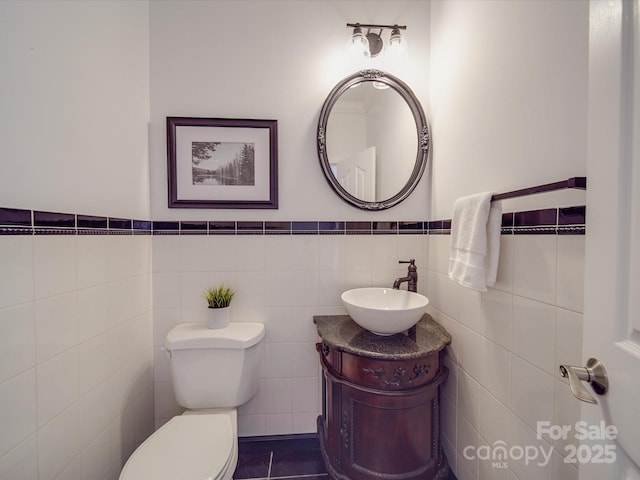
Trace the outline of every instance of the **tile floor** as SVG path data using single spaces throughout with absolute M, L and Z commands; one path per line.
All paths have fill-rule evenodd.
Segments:
M 291 438 L 263 440 L 246 440 L 240 439 L 238 465 L 233 476 L 234 480 L 268 480 L 285 478 L 289 480 L 301 479 L 310 480 L 328 480 L 317 437 L 305 435 L 298 438 Z
M 278 479 L 295 480 L 299 479 L 310 480 L 329 480 L 321 454 L 317 437 L 308 435 L 302 435 L 297 438 L 288 437 L 281 439 L 240 439 L 238 465 L 233 476 L 234 480 L 273 480 Z M 456 480 L 455 475 L 450 470 L 448 480 Z

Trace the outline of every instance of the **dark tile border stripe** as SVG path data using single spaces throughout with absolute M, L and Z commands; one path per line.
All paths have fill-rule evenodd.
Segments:
M 133 229 L 135 234 L 150 234 L 152 230 L 152 223 L 151 221 L 139 220 L 133 220 Z
M 358 221 L 347 221 L 345 227 L 346 225 L 346 234 L 372 234 L 372 222 Z
M 584 225 L 573 225 L 571 226 L 558 226 L 557 231 L 557 235 L 585 235 L 586 229 Z
M 319 233 L 322 234 L 341 235 L 345 234 L 346 222 L 342 221 L 335 222 L 329 221 L 320 221 L 319 224 Z
M 450 218 L 445 220 L 430 221 L 425 223 L 425 232 L 431 235 L 436 234 L 450 234 L 451 230 L 451 222 Z
M 264 221 L 237 221 L 236 224 L 236 231 L 237 235 L 260 235 L 264 234 Z
M 418 221 L 402 221 L 398 223 L 398 233 L 403 234 L 422 234 L 424 231 L 424 226 L 426 222 Z
M 154 234 L 162 234 L 159 232 L 164 232 L 171 233 L 175 232 L 175 234 L 179 234 L 179 222 L 163 221 L 152 221 L 152 230 Z
M 529 227 L 557 225 L 558 209 L 548 209 L 518 212 L 514 214 L 514 227 Z
M 319 222 L 315 221 L 293 221 L 291 224 L 291 233 L 296 235 L 305 234 L 319 234 Z
M 33 211 L 33 227 L 46 227 L 58 229 L 76 229 L 76 216 L 73 214 L 59 213 L 53 212 Z
M 223 234 L 228 235 L 236 235 L 236 221 L 230 221 L 222 222 L 208 221 L 209 230 L 209 234 L 214 234 L 219 235 Z
M 291 222 L 285 221 L 266 221 L 264 229 L 265 229 L 265 235 L 276 235 L 291 234 Z
M 390 235 L 407 234 L 446 235 L 451 233 L 451 219 L 424 221 L 234 221 L 159 221 L 141 220 L 7 208 L 0 208 L 0 235 L 68 235 L 72 234 L 83 235 L 353 235 Z M 585 205 L 506 213 L 502 215 L 501 234 L 585 235 L 586 209 Z
M 575 206 L 571 207 L 559 208 L 558 221 L 558 225 L 584 225 L 586 222 L 586 206 Z
M 372 226 L 373 228 L 373 234 L 396 234 L 398 231 L 398 222 L 373 222 Z
M 77 215 L 77 226 L 80 230 L 85 228 L 90 229 L 104 230 L 108 229 L 108 220 L 106 217 L 94 216 L 81 215 Z
M 108 226 L 109 230 L 132 230 L 133 222 L 134 221 L 130 219 L 114 218 L 109 217 L 108 222 Z
M 0 226 L 0 236 L 5 235 L 28 235 L 32 236 L 34 232 L 33 233 L 33 228 L 29 227 L 20 227 Z
M 208 232 L 208 222 L 204 221 L 199 222 L 197 221 L 181 221 L 179 228 L 181 235 L 206 235 Z
M 27 210 L 8 208 L 0 208 L 0 225 L 4 225 L 8 226 L 12 225 L 23 226 L 31 227 L 32 223 L 32 214 L 31 210 Z

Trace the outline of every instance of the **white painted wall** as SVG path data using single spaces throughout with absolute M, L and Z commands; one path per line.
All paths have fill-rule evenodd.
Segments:
M 412 220 L 427 218 L 429 197 L 427 174 L 411 198 L 391 210 L 379 213 L 363 212 L 348 205 L 337 197 L 323 178 L 317 157 L 315 142 L 318 117 L 325 98 L 336 83 L 365 65 L 350 63 L 345 45 L 350 34 L 346 22 L 406 24 L 409 47 L 409 63 L 399 67 L 373 63 L 369 65 L 387 70 L 404 79 L 412 88 L 427 111 L 429 102 L 429 3 L 425 1 L 338 1 L 250 0 L 241 2 L 194 2 L 174 1 L 152 2 L 150 6 L 151 64 L 151 105 L 150 156 L 152 215 L 154 219 L 238 219 L 242 220 L 377 219 Z M 167 209 L 167 188 L 165 116 L 178 116 L 277 119 L 279 132 L 279 209 L 272 211 Z
M 502 192 L 586 175 L 588 3 L 580 1 L 472 1 L 437 1 L 432 3 L 431 68 L 431 103 L 434 150 L 433 163 L 432 219 L 450 218 L 455 198 L 483 191 Z
M 92 2 L 2 1 L 0 5 L 0 62 L 1 68 L 0 83 L 0 204 L 4 207 L 29 208 L 53 211 L 147 219 L 149 214 L 147 126 L 149 115 L 148 9 L 146 1 L 129 2 L 111 1 Z

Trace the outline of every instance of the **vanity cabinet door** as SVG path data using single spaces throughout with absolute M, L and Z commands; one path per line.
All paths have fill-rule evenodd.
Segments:
M 322 410 L 322 414 L 318 419 L 318 432 L 323 451 L 327 458 L 329 464 L 338 469 L 341 469 L 343 452 L 345 447 L 342 433 L 342 429 L 341 384 L 334 381 L 334 377 L 330 373 L 323 369 L 322 376 L 323 401 Z
M 342 417 L 341 434 L 343 438 L 342 470 L 352 480 L 388 479 L 401 478 L 405 479 L 432 478 L 428 473 L 435 473 L 440 459 L 438 417 L 438 392 L 437 385 L 432 385 L 407 392 L 382 394 L 343 384 L 341 388 L 342 404 Z

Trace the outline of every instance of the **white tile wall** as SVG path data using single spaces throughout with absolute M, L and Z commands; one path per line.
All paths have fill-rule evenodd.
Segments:
M 75 291 L 35 301 L 36 329 L 36 340 L 37 362 L 40 363 L 54 357 L 78 344 L 78 322 Z
M 7 453 L 0 457 L 0 478 L 13 479 L 25 478 L 26 479 L 34 479 L 38 478 L 38 462 L 34 459 L 37 459 L 37 437 L 34 433 L 21 443 L 16 446 Z
M 514 235 L 514 246 L 512 271 L 513 275 L 513 294 L 552 304 L 554 303 L 555 297 L 557 262 L 557 237 L 553 235 Z
M 40 299 L 75 290 L 77 283 L 77 272 L 76 237 L 72 235 L 64 235 L 56 236 L 41 235 L 33 237 L 33 251 L 35 298 Z
M 202 289 L 223 281 L 238 290 L 232 320 L 265 322 L 267 332 L 258 395 L 239 409 L 240 436 L 314 432 L 320 407 L 319 376 L 313 315 L 344 313 L 339 294 L 350 286 L 388 285 L 406 269 L 396 261 L 416 257 L 419 273 L 419 291 L 430 297 L 430 312 L 454 336 L 445 364 L 452 370 L 442 396 L 443 447 L 458 478 L 545 478 L 557 472 L 575 478 L 576 470 L 561 463 L 564 443 L 535 439 L 535 422 L 575 423 L 575 404 L 565 382 L 556 372 L 558 363 L 579 363 L 581 357 L 582 293 L 584 236 L 503 236 L 497 288 L 482 294 L 465 289 L 448 280 L 448 235 L 228 236 L 92 237 L 0 236 L 0 254 L 4 269 L 0 279 L 0 423 L 11 427 L 0 431 L 0 478 L 116 478 L 122 464 L 143 438 L 182 409 L 175 402 L 163 344 L 166 333 L 177 323 L 205 320 Z M 537 441 L 555 448 L 552 463 L 539 469 L 516 463 L 499 472 L 486 462 L 464 459 L 464 446 L 490 445 L 497 441 Z
M 562 425 L 573 425 L 578 420 L 579 406 L 557 369 L 560 363 L 581 364 L 584 261 L 584 236 L 520 235 L 502 235 L 499 270 L 496 288 L 481 294 L 456 285 L 447 278 L 448 236 L 427 236 L 429 257 L 427 295 L 430 299 L 430 312 L 454 337 L 445 360 L 451 374 L 443 388 L 442 428 L 444 450 L 458 479 L 576 479 L 577 468 L 563 463 L 566 441 L 536 438 L 536 422 L 541 421 Z M 469 461 L 463 457 L 466 445 L 493 445 L 502 441 L 508 445 L 537 446 L 553 453 L 548 465 L 508 459 L 508 469 L 495 468 L 491 462 Z
M 18 374 L 34 367 L 36 363 L 35 324 L 34 306 L 32 302 L 0 310 L 0 383 Z
M 512 352 L 548 373 L 552 374 L 555 370 L 555 310 L 554 306 L 517 296 L 513 300 L 513 317 Z
M 154 408 L 152 366 L 151 286 L 151 238 L 142 236 L 38 236 L 0 236 L 0 364 L 0 479 L 61 480 L 102 480 L 117 478 L 124 461 L 137 445 L 154 430 Z
M 77 275 L 78 287 L 81 288 L 92 286 L 99 286 L 105 284 L 108 280 L 108 244 L 110 237 L 102 235 L 83 235 L 76 238 L 77 252 Z
M 26 238 L 19 236 L 4 236 L 0 241 L 0 263 L 2 266 L 2 275 L 0 278 L 0 308 L 23 304 L 34 300 L 34 254 L 33 239 L 30 237 Z
M 5 454 L 37 429 L 37 413 L 36 380 L 34 370 L 29 370 L 0 384 L 0 419 L 3 426 L 2 433 L 0 437 L 0 454 Z
M 200 294 L 209 285 L 224 282 L 238 291 L 233 303 L 232 321 L 255 321 L 266 324 L 265 348 L 258 393 L 254 399 L 239 408 L 239 432 L 241 436 L 249 436 L 315 432 L 319 409 L 319 364 L 316 350 L 317 334 L 312 318 L 316 314 L 345 314 L 339 295 L 349 287 L 375 285 L 390 286 L 395 278 L 406 273 L 406 266 L 397 264 L 400 259 L 416 258 L 420 276 L 419 289 L 423 292 L 426 284 L 427 241 L 423 235 L 300 235 L 218 236 L 198 237 L 186 236 L 153 236 L 154 266 L 154 371 L 156 414 L 156 427 L 182 411 L 173 396 L 167 360 L 162 350 L 166 333 L 177 324 L 190 321 L 204 321 L 206 306 Z
M 538 421 L 553 418 L 553 377 L 530 363 L 513 354 L 512 361 L 511 394 L 511 410 L 534 431 Z

